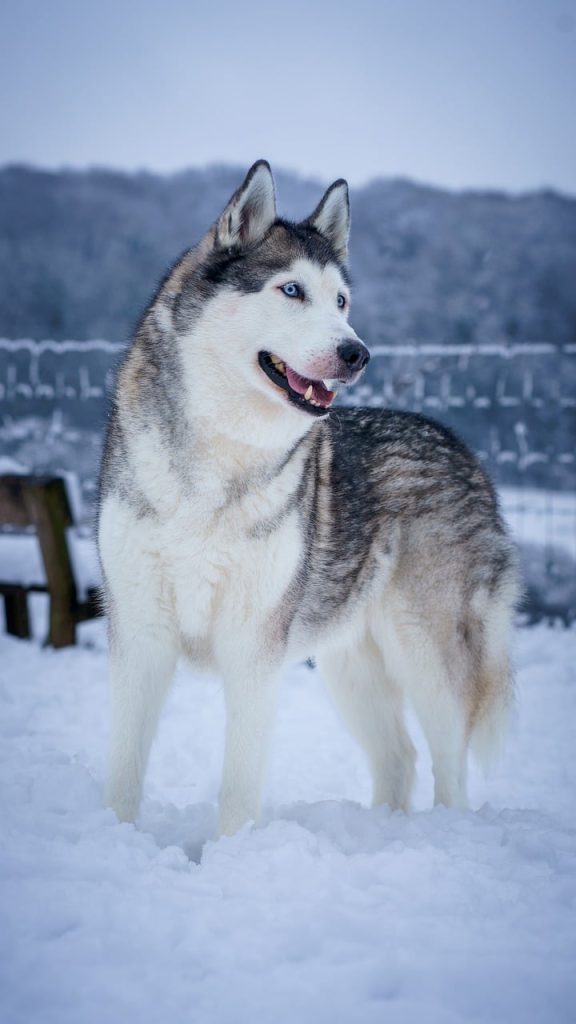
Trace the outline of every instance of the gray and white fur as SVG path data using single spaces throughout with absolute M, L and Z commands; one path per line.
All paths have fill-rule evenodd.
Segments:
M 138 812 L 147 760 L 161 708 L 179 657 L 222 676 L 227 714 L 225 754 L 220 802 L 220 831 L 230 834 L 258 815 L 279 672 L 286 661 L 313 656 L 342 716 L 369 759 L 375 802 L 408 809 L 416 756 L 404 722 L 407 702 L 415 709 L 431 749 L 437 803 L 465 807 L 468 748 L 487 755 L 501 733 L 512 697 L 508 651 L 510 624 L 518 589 L 515 553 L 503 525 L 493 487 L 477 460 L 449 430 L 422 416 L 381 410 L 330 408 L 337 386 L 357 380 L 369 355 L 348 322 L 350 291 L 346 265 L 350 210 L 346 182 L 335 181 L 309 219 L 296 225 L 277 218 L 271 168 L 263 160 L 254 165 L 214 226 L 166 275 L 137 329 L 118 376 L 102 467 L 99 538 L 110 639 L 112 734 L 107 799 L 121 820 L 133 820 Z

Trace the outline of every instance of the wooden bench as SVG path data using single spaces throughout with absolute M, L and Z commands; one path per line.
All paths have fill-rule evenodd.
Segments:
M 49 595 L 49 629 L 46 643 L 54 647 L 63 647 L 76 644 L 76 627 L 78 623 L 102 614 L 98 599 L 98 588 L 89 588 L 83 600 L 79 600 L 66 531 L 74 523 L 64 479 L 53 477 L 6 475 L 0 477 L 0 525 L 34 528 L 39 543 L 45 574 L 46 583 L 26 584 L 0 581 L 0 593 L 4 598 L 7 632 L 23 639 L 31 636 L 28 609 L 28 593 L 43 592 Z

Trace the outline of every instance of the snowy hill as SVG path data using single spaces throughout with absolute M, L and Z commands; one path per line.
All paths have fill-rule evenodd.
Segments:
M 355 285 L 353 320 L 358 332 L 370 345 L 408 343 L 460 344 L 514 341 L 564 344 L 576 341 L 576 200 L 547 191 L 514 198 L 501 193 L 452 193 L 397 180 L 382 180 L 352 192 L 351 266 Z M 239 183 L 247 168 L 213 167 L 167 176 L 122 173 L 103 170 L 50 172 L 15 166 L 0 170 L 0 335 L 15 337 L 125 340 L 163 273 L 181 251 L 198 241 Z M 295 218 L 307 215 L 319 199 L 323 184 L 280 172 L 276 174 L 281 214 Z

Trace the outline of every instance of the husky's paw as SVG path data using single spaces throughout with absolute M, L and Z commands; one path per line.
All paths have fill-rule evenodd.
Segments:
M 135 823 L 139 808 L 139 799 L 124 794 L 120 795 L 109 787 L 106 792 L 105 801 L 105 805 L 111 808 L 120 822 Z
M 218 834 L 222 836 L 231 836 L 235 834 L 246 825 L 256 823 L 259 815 L 258 808 L 251 804 L 250 806 L 235 802 L 226 800 L 221 798 L 219 803 Z

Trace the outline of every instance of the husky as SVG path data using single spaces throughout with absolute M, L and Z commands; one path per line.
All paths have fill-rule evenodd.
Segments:
M 267 161 L 256 162 L 210 231 L 169 270 L 141 320 L 119 371 L 102 463 L 99 514 L 99 544 L 109 625 L 112 725 L 107 801 L 122 821 L 133 821 L 138 812 L 147 760 L 164 699 L 180 657 L 223 678 L 226 712 L 225 754 L 219 800 L 219 832 L 229 834 L 258 819 L 268 743 L 274 716 L 277 678 L 285 661 L 313 659 L 346 724 L 367 756 L 372 775 L 374 803 L 409 809 L 416 754 L 405 724 L 405 706 L 413 707 L 431 750 L 436 804 L 466 807 L 467 750 L 488 754 L 500 734 L 513 695 L 508 654 L 510 625 L 517 594 L 516 558 L 500 515 L 494 489 L 478 461 L 448 429 L 419 415 L 378 409 L 332 407 L 338 386 L 355 384 L 369 360 L 368 350 L 349 324 L 350 292 L 347 258 L 350 214 L 347 182 L 334 181 L 308 219 L 294 224 L 276 216 L 274 181 Z

